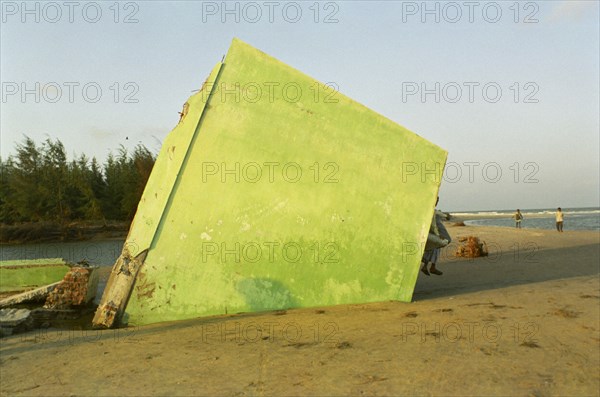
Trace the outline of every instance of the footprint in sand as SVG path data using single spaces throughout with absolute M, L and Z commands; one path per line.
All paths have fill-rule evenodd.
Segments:
M 555 315 L 560 316 L 566 318 L 577 318 L 581 312 L 577 312 L 566 308 L 561 308 L 563 309 L 559 309 L 554 312 Z
M 519 345 L 522 346 L 532 348 L 540 348 L 542 347 L 535 342 L 533 341 L 526 341 L 524 342 L 523 342 Z

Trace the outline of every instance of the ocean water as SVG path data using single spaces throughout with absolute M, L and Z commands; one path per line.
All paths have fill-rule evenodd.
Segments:
M 563 230 L 600 230 L 600 208 L 594 207 L 590 208 L 563 208 L 564 219 Z M 510 217 L 514 214 L 515 210 L 499 210 L 497 211 L 487 211 L 469 212 L 453 213 L 453 215 L 466 218 L 475 215 L 479 217 L 489 215 L 489 219 L 484 218 L 475 220 L 466 221 L 465 224 L 471 225 L 502 226 L 515 227 L 515 220 Z M 555 229 L 555 216 L 556 208 L 551 209 L 533 209 L 521 210 L 524 218 L 521 226 L 524 228 L 547 229 Z

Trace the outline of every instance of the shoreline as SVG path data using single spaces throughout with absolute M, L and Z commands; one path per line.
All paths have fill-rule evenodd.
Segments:
M 130 222 L 112 221 L 80 221 L 72 222 L 67 225 L 61 225 L 51 222 L 31 222 L 12 225 L 0 224 L 0 246 L 20 245 L 42 243 L 54 243 L 126 239 L 130 226 Z M 444 220 L 445 223 L 451 225 L 455 223 L 484 220 L 503 219 L 512 219 L 513 213 L 500 213 L 479 211 L 483 213 L 471 213 L 459 212 L 455 213 L 445 212 L 451 215 L 451 220 Z M 528 214 L 523 210 L 528 219 L 553 219 L 554 215 L 550 213 L 536 213 Z M 569 211 L 565 209 L 565 215 L 570 216 Z M 593 231 L 597 229 L 576 229 Z M 501 227 L 503 226 L 483 225 L 492 227 Z M 544 229 L 534 229 L 539 230 L 550 230 L 550 228 Z M 483 226 L 475 224 L 471 226 Z
M 0 225 L 0 246 L 20 245 L 42 243 L 52 243 L 90 241 L 118 239 L 126 237 L 130 226 L 130 222 L 108 221 L 84 221 L 80 222 L 74 222 L 64 225 L 51 222 L 34 222 L 12 225 L 4 224 Z
M 453 225 L 461 222 L 468 226 L 481 227 L 514 227 L 514 221 L 513 214 L 464 214 L 456 215 L 449 213 L 452 216 L 450 221 L 444 221 L 446 225 Z M 546 213 L 536 213 L 530 214 L 522 213 L 526 216 L 522 223 L 522 229 L 537 230 L 555 230 L 555 215 Z M 568 226 L 573 215 L 579 215 L 578 213 L 572 214 L 565 213 L 565 231 L 589 231 L 593 232 L 599 230 L 598 225 L 590 226 L 587 228 L 580 228 L 582 224 L 576 224 L 576 228 L 572 229 Z M 488 223 L 477 223 L 481 221 L 496 221 L 498 220 L 511 220 L 513 225 L 496 225 Z M 532 223 L 527 220 L 548 220 L 542 227 L 537 221 Z M 594 214 L 592 212 L 584 214 Z
M 459 219 L 462 221 L 476 220 L 491 219 L 514 219 L 512 214 L 483 214 L 461 215 L 455 215 L 450 213 L 452 216 L 451 221 L 455 219 Z M 554 215 L 550 214 L 528 214 L 527 218 L 537 219 L 541 219 L 545 218 L 550 219 L 554 219 Z

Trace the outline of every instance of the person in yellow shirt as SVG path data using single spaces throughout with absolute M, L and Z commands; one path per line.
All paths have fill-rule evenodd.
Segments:
M 563 221 L 564 219 L 562 210 L 559 206 L 557 209 L 556 216 L 556 228 L 558 232 L 563 232 Z

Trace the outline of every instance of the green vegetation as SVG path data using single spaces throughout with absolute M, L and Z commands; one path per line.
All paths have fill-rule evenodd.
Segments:
M 116 155 L 110 154 L 103 166 L 94 158 L 90 159 L 83 154 L 68 162 L 64 146 L 60 140 L 46 139 L 41 145 L 37 145 L 31 138 L 25 136 L 22 142 L 16 145 L 16 155 L 10 157 L 4 162 L 0 157 L 0 223 L 7 225 L 26 222 L 49 222 L 62 225 L 75 221 L 131 221 L 135 214 L 138 203 L 155 161 L 155 156 L 144 145 L 138 145 L 131 154 L 122 145 Z

